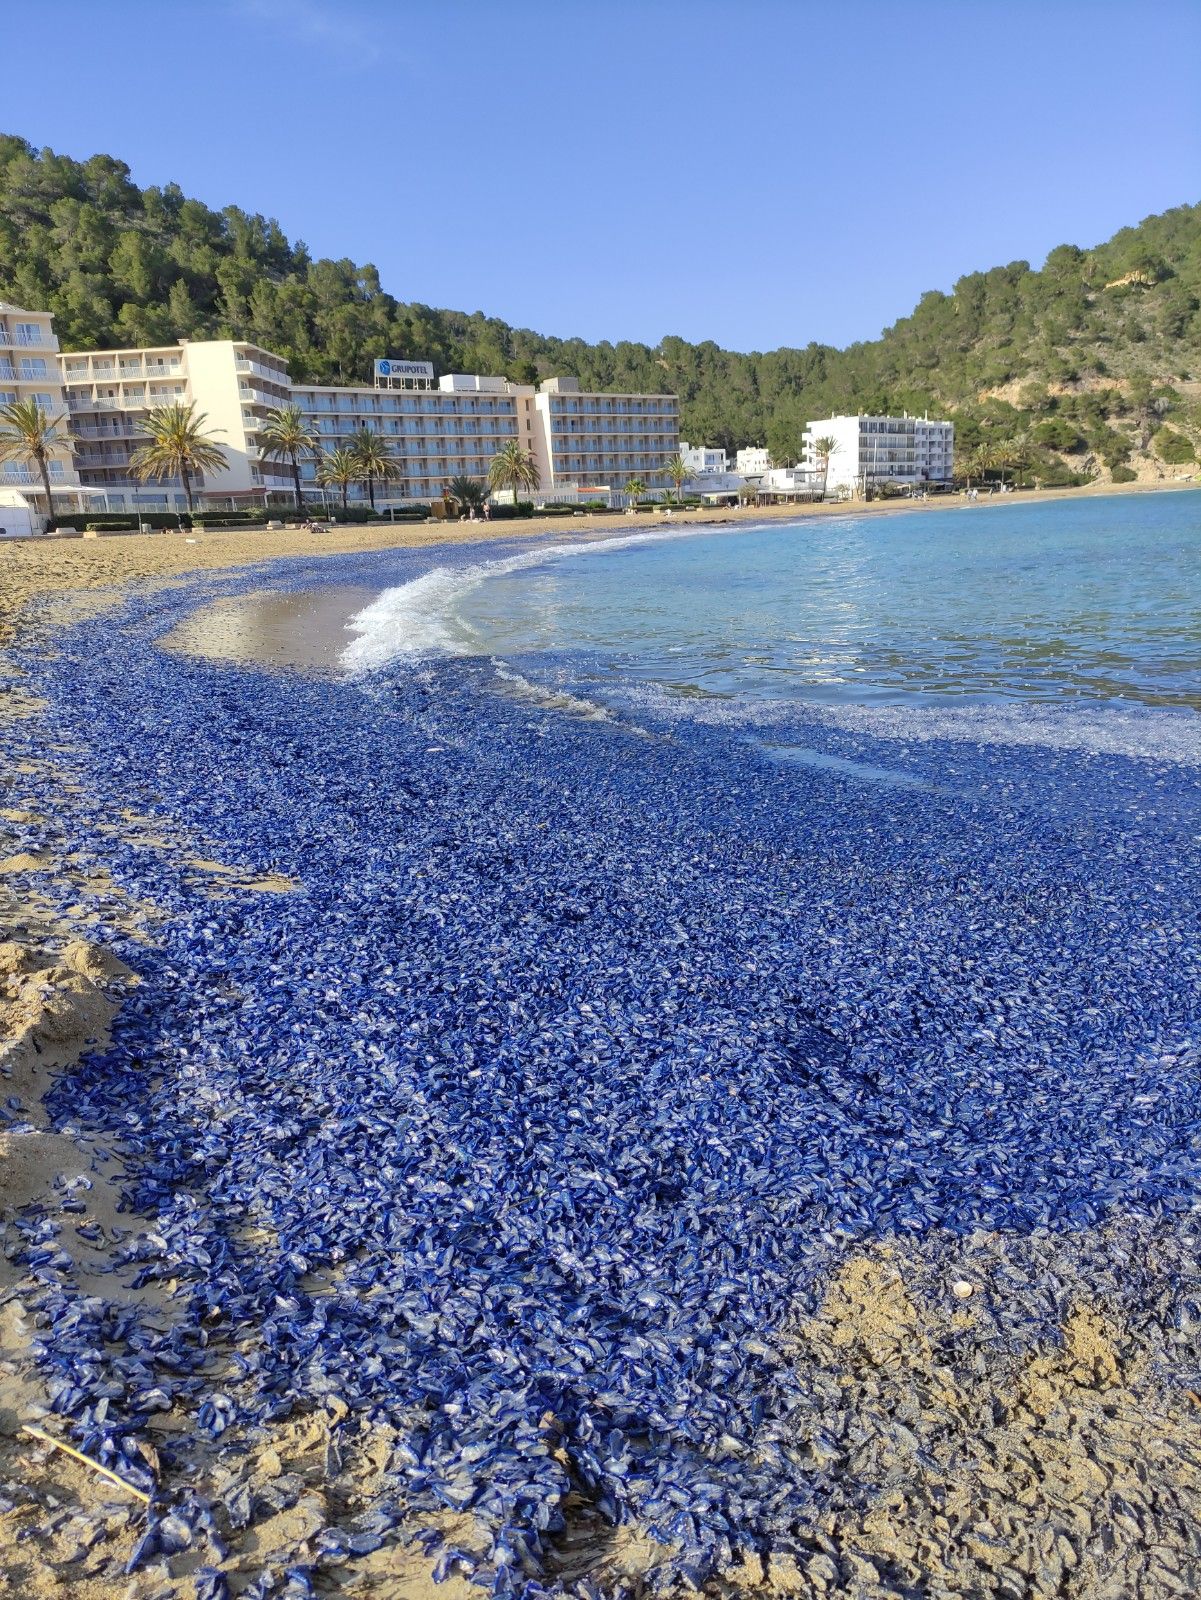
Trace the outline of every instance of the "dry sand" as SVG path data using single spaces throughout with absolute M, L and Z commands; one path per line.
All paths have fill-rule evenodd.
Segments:
M 820 1467 L 834 1450 L 844 1472 L 798 1557 L 748 1560 L 713 1583 L 713 1593 L 848 1597 L 991 1596 L 1124 1600 L 1126 1596 L 1196 1593 L 1201 1505 L 1201 1460 L 1194 1423 L 1201 1397 L 1165 1392 L 1136 1338 L 1085 1300 L 1069 1309 L 1055 1335 L 1017 1356 L 987 1337 L 983 1283 L 961 1284 L 962 1298 L 932 1299 L 918 1246 L 850 1255 L 830 1284 L 822 1311 L 795 1328 L 794 1358 L 815 1396 L 837 1398 L 846 1426 L 837 1440 L 799 1414 L 787 1421 L 786 1445 Z M 140 1301 L 151 1315 L 170 1317 L 170 1303 L 102 1271 L 114 1240 L 144 1223 L 118 1211 L 112 1154 L 47 1128 L 39 1100 L 53 1076 L 103 1035 L 127 985 L 137 981 L 96 944 L 98 920 L 153 938 L 153 908 L 135 906 L 68 845 L 54 858 L 6 848 L 3 824 L 29 820 L 4 791 L 17 775 L 0 771 L 0 1095 L 20 1097 L 31 1129 L 0 1134 L 0 1489 L 16 1505 L 0 1514 L 0 1598 L 192 1596 L 188 1557 L 155 1565 L 118 1589 L 105 1575 L 136 1543 L 144 1513 L 115 1487 L 19 1431 L 22 1422 L 44 1417 L 44 1395 L 27 1355 L 31 1328 L 18 1267 L 4 1256 L 5 1216 L 32 1202 L 47 1207 L 87 1292 Z M 23 624 L 41 630 L 108 606 L 125 585 L 169 583 L 191 573 L 286 557 L 543 536 L 620 534 L 664 519 L 571 517 L 516 524 L 356 528 L 318 536 L 295 531 L 0 542 L 0 649 Z M 238 1481 L 265 1495 L 248 1527 L 230 1531 L 226 1573 L 235 1594 L 262 1568 L 304 1561 L 321 1526 L 345 1524 L 374 1501 L 386 1478 L 393 1438 L 332 1402 L 259 1438 L 233 1440 L 193 1462 L 194 1484 L 221 1507 Z M 557 1557 L 559 1576 L 632 1591 L 663 1553 L 635 1529 L 607 1530 L 573 1507 Z M 459 1577 L 434 1588 L 425 1559 L 394 1543 L 321 1582 L 388 1600 L 462 1600 L 479 1592 Z M 255 881 L 204 854 L 202 841 L 176 838 L 132 815 L 113 820 L 113 829 L 171 857 L 214 894 L 289 892 L 286 880 Z M 317 665 L 293 637 L 297 621 L 324 635 L 368 593 L 330 588 L 320 600 L 275 596 L 266 654 L 284 664 Z M 775 519 L 962 507 L 959 498 L 918 507 L 892 503 L 681 514 L 671 522 L 740 526 Z M 203 648 L 244 660 L 248 629 L 225 609 Z M 38 889 L 49 872 L 80 884 L 79 913 L 54 914 Z M 17 690 L 0 707 L 0 719 L 37 714 L 37 702 Z M 977 508 L 1062 497 L 1043 493 L 981 500 Z M 465 1520 L 446 1529 L 452 1542 L 472 1545 L 473 1531 Z M 1077 1555 L 1100 1532 L 1105 1561 Z M 172 1413 L 155 1421 L 162 1434 L 187 1427 Z M 69 753 L 47 752 L 70 785 Z M 252 634 L 262 627 L 262 603 L 254 605 Z

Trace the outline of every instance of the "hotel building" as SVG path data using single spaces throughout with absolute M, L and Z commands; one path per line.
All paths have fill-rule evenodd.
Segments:
M 59 371 L 58 346 L 50 313 L 29 311 L 0 300 L 0 406 L 34 398 L 42 411 L 54 418 L 67 416 L 67 407 Z M 60 488 L 65 498 L 78 491 L 79 480 L 74 466 L 68 429 L 65 425 L 58 430 L 62 441 L 53 447 L 47 463 L 53 497 Z M 0 488 L 44 499 L 40 469 L 34 461 L 9 460 L 0 463 Z
M 679 451 L 678 397 L 668 395 L 590 394 L 581 391 L 576 378 L 558 377 L 544 380 L 531 400 L 542 429 L 542 455 L 534 454 L 543 470 L 543 498 L 586 498 L 621 491 L 626 481 L 638 477 L 650 492 L 660 492 L 672 484 L 665 467 Z
M 534 390 L 499 377 L 448 374 L 435 381 L 430 363 L 377 361 L 375 386 L 292 385 L 290 400 L 301 408 L 323 454 L 353 445 L 355 435 L 366 426 L 384 439 L 396 461 L 399 477 L 390 485 L 376 485 L 377 505 L 438 498 L 449 480 L 458 474 L 483 479 L 494 456 L 506 445 L 519 437 L 531 451 L 537 442 L 528 416 Z M 302 480 L 316 491 L 317 462 L 312 456 L 302 463 Z M 547 480 L 544 464 L 540 462 L 544 488 Z M 519 423 L 527 417 L 525 434 Z
M 286 463 L 259 463 L 258 431 L 268 412 L 290 402 L 290 386 L 286 364 L 277 356 L 249 343 L 230 341 L 184 341 L 172 346 L 105 351 L 63 352 L 59 359 L 80 483 L 104 494 L 115 509 L 183 502 L 179 481 L 138 483 L 128 466 L 132 453 L 146 442 L 145 417 L 152 408 L 178 403 L 194 403 L 205 419 L 203 426 L 225 453 L 228 465 L 219 473 L 195 476 L 194 487 L 199 493 L 250 496 L 291 484 Z
M 52 476 L 75 489 L 83 504 L 123 511 L 184 508 L 182 484 L 134 479 L 129 459 L 146 440 L 145 421 L 150 409 L 174 403 L 192 403 L 228 460 L 223 470 L 196 475 L 194 487 L 204 504 L 268 504 L 273 494 L 290 503 L 293 485 L 289 462 L 261 460 L 262 426 L 269 412 L 290 404 L 299 406 L 319 443 L 318 453 L 301 461 L 302 477 L 316 499 L 320 456 L 350 445 L 364 426 L 381 436 L 396 461 L 397 478 L 375 486 L 377 507 L 435 500 L 455 475 L 484 479 L 494 456 L 516 440 L 535 458 L 541 480 L 537 500 L 619 496 L 630 477 L 640 478 L 651 492 L 668 488 L 667 463 L 679 450 L 677 398 L 670 395 L 584 394 L 573 377 L 551 377 L 536 387 L 493 376 L 451 373 L 435 378 L 430 362 L 376 360 L 374 384 L 345 386 L 291 382 L 284 358 L 243 340 L 187 341 L 164 347 L 58 352 L 50 315 L 0 309 L 0 395 L 8 373 L 15 393 L 32 390 L 67 420 L 75 457 L 64 447 Z M 28 468 L 0 468 L 0 483 L 36 487 Z
M 815 448 L 815 441 L 826 436 L 836 443 L 829 456 L 825 482 L 827 491 L 845 489 L 861 493 L 870 487 L 892 482 L 904 487 L 950 483 L 953 472 L 954 425 L 948 421 L 932 421 L 927 418 L 911 418 L 907 414 L 900 417 L 878 416 L 838 416 L 809 422 L 802 440 L 804 470 L 821 477 L 824 463 Z

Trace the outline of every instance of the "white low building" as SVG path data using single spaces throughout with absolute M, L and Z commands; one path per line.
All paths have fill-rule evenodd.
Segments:
M 747 481 L 739 474 L 727 471 L 723 472 L 713 471 L 694 475 L 683 483 L 683 491 L 687 494 L 699 495 L 703 500 L 736 501 L 747 486 Z
M 710 474 L 726 474 L 729 470 L 728 453 L 715 447 L 693 446 L 682 440 L 679 447 L 680 455 L 691 479 Z
M 821 473 L 814 473 L 803 467 L 771 467 L 759 478 L 755 485 L 756 491 L 761 498 L 781 499 L 816 496 L 822 491 Z
M 743 447 L 736 452 L 735 471 L 745 478 L 761 478 L 772 469 L 773 464 L 769 451 L 763 447 Z
M 868 415 L 830 417 L 809 422 L 802 440 L 804 468 L 823 482 L 828 492 L 847 491 L 860 494 L 889 483 L 909 489 L 950 483 L 953 471 L 954 423 L 904 415 L 900 417 Z M 821 448 L 823 440 L 828 442 L 828 449 Z

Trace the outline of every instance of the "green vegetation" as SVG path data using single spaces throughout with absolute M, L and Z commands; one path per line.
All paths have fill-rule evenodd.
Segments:
M 477 479 L 466 475 L 455 475 L 446 483 L 444 490 L 444 498 L 454 502 L 461 512 L 481 511 L 488 497 L 487 487 Z
M 1036 272 L 1025 260 L 966 275 L 947 293 L 934 289 L 878 339 L 839 350 L 815 344 L 746 355 L 666 336 L 656 346 L 550 338 L 488 317 L 403 303 L 384 291 L 374 266 L 313 258 L 271 220 L 230 207 L 215 212 L 172 185 L 139 190 L 122 162 L 101 154 L 81 163 L 0 135 L 0 297 L 53 312 L 63 348 L 107 347 L 213 337 L 244 337 L 282 354 L 299 380 L 365 381 L 378 354 L 431 359 L 437 369 L 499 373 L 528 382 L 556 373 L 575 374 L 585 389 L 680 394 L 682 434 L 730 450 L 749 440 L 764 440 L 779 463 L 795 462 L 808 419 L 857 410 L 953 415 L 965 453 L 1028 436 L 1026 474 L 1036 482 L 1111 468 L 1156 442 L 1165 423 L 1194 450 L 1201 435 L 1196 386 L 1201 380 L 1201 205 L 1182 205 L 1124 230 L 1094 249 L 1059 245 Z
M 0 408 L 0 462 L 15 460 L 36 465 L 42 482 L 47 514 L 52 514 L 53 509 L 49 468 L 49 454 L 56 444 L 61 444 L 67 435 L 59 428 L 66 420 L 64 416 L 53 418 L 41 408 L 34 398 L 9 402 Z
M 348 509 L 348 492 L 351 485 L 359 481 L 359 469 L 354 455 L 349 449 L 339 448 L 321 457 L 317 473 L 317 480 L 322 486 L 338 488 L 341 492 L 342 510 L 345 514 Z
M 821 467 L 822 477 L 821 493 L 824 500 L 827 487 L 830 458 L 841 448 L 838 441 L 833 435 L 823 435 L 813 440 L 813 448 L 814 454 Z
M 1196 461 L 1196 451 L 1190 440 L 1181 434 L 1166 426 L 1159 429 L 1152 441 L 1155 451 L 1162 461 L 1171 465 L 1181 465 Z
M 299 461 L 301 456 L 316 451 L 316 441 L 299 406 L 290 404 L 269 412 L 260 431 L 260 456 L 262 460 L 286 460 L 292 471 L 296 510 L 303 510 L 303 499 Z
M 179 479 L 184 490 L 189 513 L 194 509 L 194 479 L 206 470 L 219 471 L 226 465 L 226 455 L 216 441 L 204 432 L 205 414 L 197 412 L 193 401 L 154 408 L 148 412 L 143 425 L 149 441 L 130 456 L 130 468 L 134 476 L 144 481 L 149 479 L 166 480 Z
M 664 470 L 674 486 L 676 500 L 679 501 L 681 497 L 682 487 L 689 475 L 688 469 L 681 455 L 676 454 L 667 461 Z
M 368 426 L 363 426 L 358 430 L 349 451 L 355 464 L 357 480 L 367 485 L 370 508 L 375 511 L 375 487 L 377 483 L 386 483 L 397 479 L 400 475 L 400 467 L 386 440 Z
M 518 441 L 514 440 L 505 445 L 491 461 L 488 471 L 489 486 L 494 490 L 512 490 L 516 506 L 518 491 L 523 490 L 536 491 L 540 486 L 540 471 L 532 455 L 523 450 Z

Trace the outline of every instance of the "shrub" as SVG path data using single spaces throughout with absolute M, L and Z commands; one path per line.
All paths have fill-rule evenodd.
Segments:
M 1166 465 L 1182 465 L 1191 463 L 1197 459 L 1193 443 L 1185 436 L 1167 427 L 1162 427 L 1156 434 L 1153 441 L 1155 452 Z
M 132 521 L 109 518 L 102 521 L 87 521 L 84 525 L 83 531 L 100 533 L 105 532 L 128 532 L 137 531 L 138 524 Z
M 1118 463 L 1111 468 L 1111 479 L 1113 483 L 1126 483 L 1136 481 L 1137 475 L 1135 471 L 1125 464 Z
M 262 529 L 265 525 L 265 519 L 260 512 L 254 520 L 250 520 L 242 513 L 206 513 L 201 517 L 196 517 L 192 525 L 195 530 L 229 530 Z
M 515 505 L 507 504 L 493 505 L 491 509 L 491 520 L 508 520 L 530 518 L 534 515 L 534 506 L 532 502 L 520 502 Z
M 1031 438 L 1037 446 L 1062 451 L 1076 450 L 1082 442 L 1078 430 L 1063 418 L 1052 418 L 1037 424 L 1032 431 Z
M 107 513 L 97 512 L 60 514 L 51 519 L 49 526 L 52 531 L 71 529 L 78 531 L 102 531 L 109 528 L 124 531 L 142 522 L 156 529 L 176 529 L 181 525 L 186 528 L 190 526 L 191 520 L 187 513 L 140 512 L 134 513 Z

